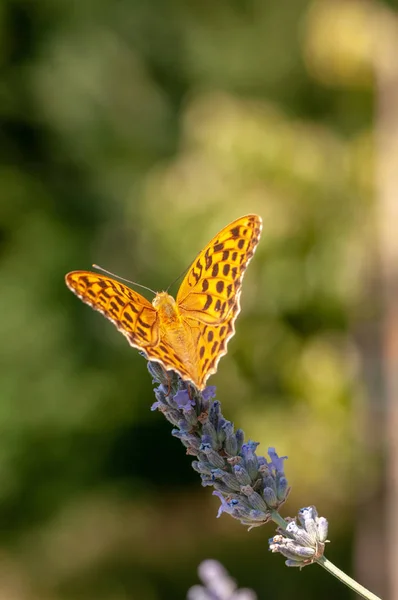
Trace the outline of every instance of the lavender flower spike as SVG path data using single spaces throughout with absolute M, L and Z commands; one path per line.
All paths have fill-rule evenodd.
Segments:
M 217 560 L 206 560 L 200 564 L 198 570 L 199 576 L 205 586 L 196 585 L 188 590 L 187 600 L 256 600 L 256 595 L 251 589 L 244 589 L 238 590 L 236 583 L 229 575 L 222 565 Z
M 214 386 L 210 386 L 201 392 L 172 373 L 166 385 L 165 376 L 153 363 L 148 363 L 148 368 L 155 383 L 159 384 L 155 391 L 156 401 L 152 407 L 152 411 L 158 409 L 173 425 L 172 435 L 179 438 L 189 454 L 197 458 L 192 464 L 195 471 L 199 473 L 203 486 L 212 486 L 215 490 L 214 495 L 218 496 L 221 502 L 218 517 L 224 512 L 229 514 L 250 528 L 267 523 L 287 498 L 289 489 L 283 468 L 285 457 L 279 458 L 273 447 L 268 450 L 269 460 L 256 454 L 258 443 L 250 440 L 244 443 L 244 434 L 222 415 L 220 402 L 215 399 L 216 391 Z

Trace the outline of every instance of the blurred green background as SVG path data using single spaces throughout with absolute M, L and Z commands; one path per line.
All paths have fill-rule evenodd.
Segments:
M 319 567 L 287 571 L 280 556 L 269 554 L 266 541 L 276 532 L 273 523 L 250 532 L 226 515 L 216 519 L 219 502 L 201 483 L 181 445 L 160 413 L 149 412 L 154 399 L 145 361 L 106 320 L 77 300 L 63 284 L 66 271 L 90 268 L 93 262 L 158 291 L 166 288 L 222 226 L 250 211 L 262 215 L 264 223 L 263 237 L 246 276 L 236 334 L 210 383 L 216 385 L 224 414 L 260 444 L 260 455 L 271 445 L 288 458 L 286 466 L 292 493 L 281 514 L 293 516 L 302 505 L 314 504 L 331 523 L 327 557 L 367 585 L 365 563 L 379 548 L 376 538 L 361 556 L 358 532 L 373 500 L 382 494 L 382 456 L 378 432 L 380 381 L 376 335 L 381 313 L 376 281 L 378 253 L 375 229 L 374 134 L 375 82 L 371 40 L 378 17 L 395 24 L 394 7 L 374 1 L 244 0 L 193 1 L 129 0 L 3 0 L 0 6 L 1 199 L 0 204 L 0 377 L 0 598 L 15 600 L 160 600 L 184 598 L 188 587 L 197 582 L 196 565 L 207 557 L 220 559 L 241 586 L 253 587 L 260 598 L 319 598 L 349 597 L 349 592 Z

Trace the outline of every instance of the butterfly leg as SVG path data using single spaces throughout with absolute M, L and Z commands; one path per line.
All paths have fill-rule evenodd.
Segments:
M 167 370 L 165 369 L 163 369 L 164 374 L 165 378 L 167 381 L 168 390 L 167 391 L 166 398 L 169 397 L 169 396 L 171 392 L 171 378 Z

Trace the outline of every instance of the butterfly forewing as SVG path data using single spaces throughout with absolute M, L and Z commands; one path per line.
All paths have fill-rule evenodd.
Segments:
M 261 235 L 262 221 L 258 215 L 247 215 L 236 220 L 219 232 L 196 258 L 183 281 L 177 296 L 177 303 L 181 312 L 196 333 L 197 337 L 199 386 L 204 387 L 207 378 L 216 371 L 219 359 L 227 352 L 227 343 L 234 334 L 234 324 L 240 310 L 240 297 L 243 275 L 253 255 Z
M 75 271 L 67 274 L 66 283 L 71 290 L 82 300 L 101 313 L 115 324 L 118 329 L 126 336 L 131 345 L 141 349 L 158 344 L 159 334 L 156 311 L 150 302 L 140 294 L 111 278 L 87 271 Z

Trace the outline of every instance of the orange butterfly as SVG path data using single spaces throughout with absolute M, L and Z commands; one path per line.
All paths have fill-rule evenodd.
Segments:
M 144 352 L 148 359 L 160 363 L 164 369 L 177 372 L 183 380 L 191 381 L 197 389 L 203 390 L 210 375 L 215 373 L 220 359 L 227 351 L 227 344 L 235 332 L 235 321 L 240 311 L 240 298 L 243 275 L 259 241 L 263 222 L 259 216 L 253 214 L 239 218 L 220 231 L 198 255 L 189 269 L 179 289 L 176 300 L 166 292 L 158 292 L 151 303 L 140 294 L 112 278 L 87 271 L 74 271 L 66 274 L 66 284 L 79 298 L 111 320 L 132 346 Z

